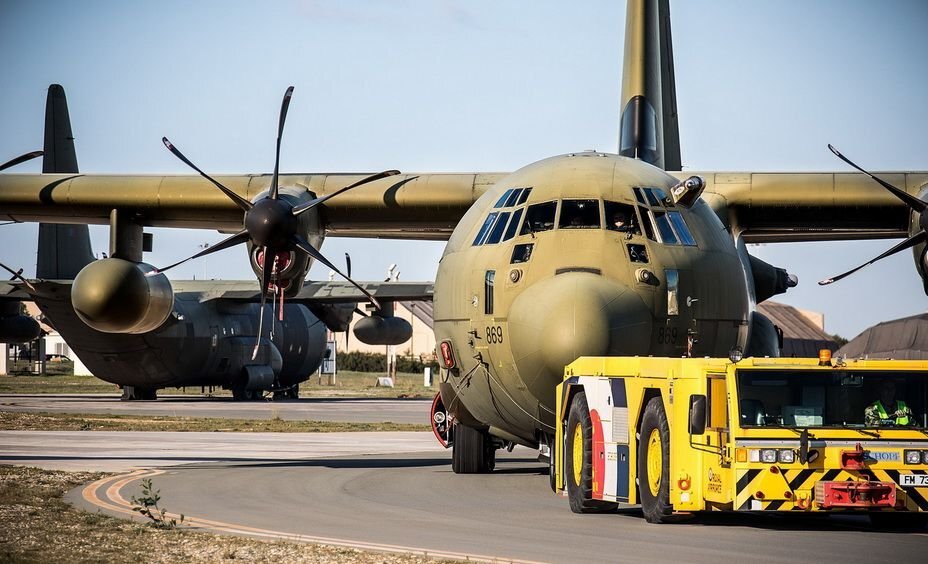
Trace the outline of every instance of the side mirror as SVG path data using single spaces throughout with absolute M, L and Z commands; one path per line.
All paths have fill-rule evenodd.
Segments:
M 689 418 L 689 435 L 701 435 L 705 433 L 706 425 L 707 399 L 705 395 L 690 395 Z

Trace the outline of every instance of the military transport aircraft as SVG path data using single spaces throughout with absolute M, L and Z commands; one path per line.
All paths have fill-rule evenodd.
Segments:
M 554 431 L 554 388 L 567 364 L 580 355 L 778 355 L 777 329 L 754 305 L 795 285 L 795 277 L 748 254 L 746 243 L 909 237 L 886 254 L 913 248 L 917 272 L 925 279 L 926 172 L 878 174 L 879 181 L 847 167 L 838 173 L 761 173 L 679 172 L 681 166 L 668 1 L 628 0 L 619 153 L 577 152 L 537 161 L 511 173 L 401 174 L 379 178 L 347 191 L 342 189 L 370 177 L 357 174 L 280 174 L 284 204 L 271 204 L 278 175 L 223 176 L 211 181 L 198 175 L 174 176 L 8 174 L 0 176 L 0 220 L 110 224 L 117 250 L 139 239 L 145 226 L 181 226 L 220 230 L 255 244 L 248 257 L 266 289 L 269 256 L 254 254 L 262 242 L 246 215 L 260 204 L 277 209 L 263 228 L 274 234 L 277 256 L 316 249 L 326 235 L 448 240 L 434 283 L 435 333 L 444 370 L 433 414 L 442 440 L 453 448 L 452 467 L 458 474 L 492 471 L 497 448 L 515 444 L 537 447 L 551 442 Z M 139 285 L 123 292 L 116 286 L 98 296 L 100 316 L 84 320 L 92 327 L 118 334 L 158 325 L 171 308 L 121 310 L 124 300 L 147 305 L 150 296 L 162 296 L 168 305 L 170 286 L 154 267 L 140 262 L 140 254 L 118 254 L 92 264 L 115 264 Z M 334 196 L 293 221 L 294 212 L 311 200 Z M 81 297 L 83 272 L 75 282 L 74 296 Z
M 367 344 L 401 344 L 412 334 L 408 321 L 392 316 L 395 299 L 431 299 L 431 283 L 355 283 L 347 273 L 348 283 L 302 283 L 310 264 L 306 257 L 292 253 L 279 257 L 286 265 L 275 265 L 274 288 L 269 289 L 271 277 L 264 276 L 265 292 L 253 282 L 215 281 L 177 281 L 169 285 L 163 276 L 147 277 L 134 267 L 148 243 L 139 231 L 114 237 L 108 259 L 94 261 L 87 224 L 41 224 L 39 229 L 37 281 L 24 283 L 21 289 L 0 288 L 0 342 L 22 343 L 37 338 L 42 330 L 34 319 L 20 312 L 19 300 L 32 299 L 38 304 L 47 320 L 98 378 L 120 385 L 125 400 L 153 400 L 161 387 L 208 386 L 231 389 L 235 400 L 262 399 L 267 391 L 277 398 L 296 398 L 299 385 L 318 368 L 327 350 L 326 331 L 346 331 L 360 299 L 377 304 L 372 313 L 355 324 L 355 336 Z M 0 171 L 42 155 L 44 173 L 78 173 L 78 166 L 65 94 L 61 85 L 51 85 L 47 95 L 44 151 L 34 151 L 0 165 Z M 272 289 L 280 298 L 266 336 L 262 329 L 265 297 Z M 260 249 L 254 249 L 255 269 L 261 268 Z M 16 279 L 22 275 L 1 264 Z M 134 262 L 121 259 L 127 255 L 136 257 Z M 284 292 L 290 299 L 283 304 Z

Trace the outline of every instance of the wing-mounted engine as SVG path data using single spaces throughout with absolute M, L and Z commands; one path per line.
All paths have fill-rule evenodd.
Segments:
M 749 259 L 754 289 L 755 302 L 760 303 L 776 295 L 786 292 L 789 288 L 794 287 L 798 284 L 798 277 L 788 273 L 785 269 L 774 266 L 752 255 L 748 255 Z
M 272 290 L 281 289 L 286 297 L 293 297 L 299 292 L 312 264 L 312 257 L 296 248 L 278 250 L 270 262 L 272 270 Z M 320 248 L 324 239 L 324 227 L 318 209 L 314 208 L 297 217 L 296 233 L 311 246 L 316 249 Z M 302 188 L 288 187 L 279 189 L 279 198 L 294 207 L 310 202 L 315 199 L 315 195 Z M 257 245 L 249 239 L 247 244 L 251 267 L 258 280 L 264 280 L 265 248 Z M 258 199 L 266 197 L 263 193 Z
M 355 325 L 353 332 L 360 341 L 369 345 L 399 345 L 409 340 L 412 335 L 412 325 L 404 319 L 394 316 L 394 302 L 381 302 L 381 307 L 375 310 L 369 315 L 358 321 Z
M 7 302 L 0 302 L 0 343 L 22 343 L 31 341 L 36 339 L 41 335 L 42 331 L 38 322 L 30 316 L 22 313 L 20 301 L 9 301 Z
M 165 275 L 157 272 L 151 265 L 117 258 L 109 258 L 91 262 L 79 272 L 71 287 L 71 299 L 75 312 L 85 324 L 96 330 L 107 333 L 141 334 L 155 330 L 167 321 L 173 310 L 173 291 L 170 283 Z

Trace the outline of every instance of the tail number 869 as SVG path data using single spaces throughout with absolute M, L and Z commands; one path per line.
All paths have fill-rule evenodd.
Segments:
M 486 339 L 488 343 L 493 344 L 498 344 L 503 343 L 503 332 L 501 326 L 487 326 L 486 329 Z

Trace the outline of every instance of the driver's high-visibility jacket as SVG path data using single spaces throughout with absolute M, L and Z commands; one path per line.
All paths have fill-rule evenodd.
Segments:
M 878 426 L 882 420 L 893 420 L 896 425 L 903 426 L 909 424 L 913 413 L 906 405 L 904 401 L 900 400 L 896 400 L 896 408 L 891 414 L 886 410 L 881 401 L 878 400 L 866 408 L 865 413 L 865 423 L 870 426 Z

